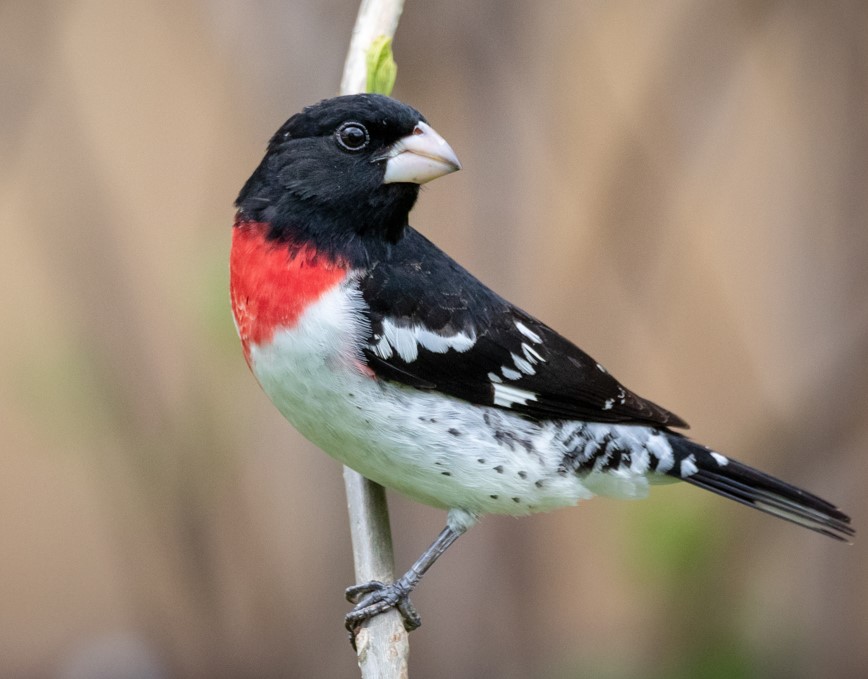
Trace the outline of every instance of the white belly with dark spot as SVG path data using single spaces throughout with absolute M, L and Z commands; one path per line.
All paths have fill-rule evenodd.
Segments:
M 640 456 L 636 456 L 635 467 L 581 477 L 563 470 L 565 427 L 571 425 L 552 422 L 536 423 L 498 408 L 477 406 L 440 394 L 424 392 L 369 376 L 359 362 L 358 350 L 367 335 L 367 328 L 352 326 L 353 310 L 363 303 L 357 290 L 345 288 L 327 293 L 302 315 L 295 327 L 278 331 L 267 345 L 251 347 L 251 364 L 258 381 L 280 411 L 302 434 L 333 457 L 371 479 L 423 503 L 444 508 L 458 508 L 477 513 L 523 514 L 571 505 L 598 492 L 626 497 L 643 497 L 648 487 Z M 628 433 L 639 448 L 649 432 L 645 427 L 630 427 Z M 600 437 L 626 428 L 606 425 L 583 425 L 598 428 Z

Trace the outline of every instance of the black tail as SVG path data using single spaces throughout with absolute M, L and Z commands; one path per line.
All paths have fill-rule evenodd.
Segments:
M 674 477 L 772 515 L 779 517 L 841 541 L 848 542 L 855 532 L 850 523 L 851 519 L 832 504 L 810 493 L 736 461 L 719 454 L 678 434 L 670 433 L 667 437 L 673 449 L 674 466 L 665 473 Z

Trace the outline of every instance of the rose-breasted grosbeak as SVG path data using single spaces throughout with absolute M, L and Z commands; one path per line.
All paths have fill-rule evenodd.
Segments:
M 407 596 L 438 556 L 485 513 L 520 515 L 571 505 L 597 494 L 630 498 L 645 496 L 649 483 L 677 478 L 842 541 L 853 535 L 849 517 L 828 502 L 698 444 L 671 429 L 687 426 L 678 416 L 630 392 L 593 359 L 550 328 L 490 290 L 407 223 L 421 184 L 461 168 L 453 150 L 416 109 L 380 95 L 353 95 L 321 101 L 289 119 L 271 139 L 266 155 L 238 196 L 231 254 L 231 301 L 245 359 L 265 392 L 294 427 L 333 457 L 375 481 L 423 503 L 448 510 L 447 527 L 406 574 L 393 584 L 369 583 L 350 588 L 347 596 L 357 605 L 347 617 L 348 628 L 392 606 L 399 607 L 409 630 L 420 624 Z

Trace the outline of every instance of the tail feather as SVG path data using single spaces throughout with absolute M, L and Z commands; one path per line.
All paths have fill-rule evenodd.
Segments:
M 668 438 L 673 450 L 675 465 L 666 473 L 687 482 L 743 504 L 802 526 L 837 540 L 849 542 L 855 531 L 850 524 L 851 518 L 833 505 L 817 496 L 713 451 L 678 434 L 670 433 Z

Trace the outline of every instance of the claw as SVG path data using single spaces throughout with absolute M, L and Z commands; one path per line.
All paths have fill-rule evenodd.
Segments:
M 383 588 L 387 586 L 385 583 L 378 581 L 371 581 L 366 583 L 354 585 L 347 588 L 345 592 L 345 598 L 350 602 L 354 604 L 358 604 L 362 595 L 366 595 Z
M 421 619 L 409 598 L 409 590 L 399 582 L 388 584 L 377 581 L 351 586 L 347 589 L 345 594 L 347 599 L 356 606 L 345 616 L 345 625 L 350 634 L 351 641 L 355 647 L 355 635 L 363 622 L 392 608 L 396 609 L 400 613 L 406 630 L 411 631 L 419 627 L 421 623 Z
M 410 596 L 406 596 L 398 602 L 397 609 L 402 617 L 404 625 L 406 631 L 410 632 L 418 628 L 421 624 L 421 619 L 409 597 Z

